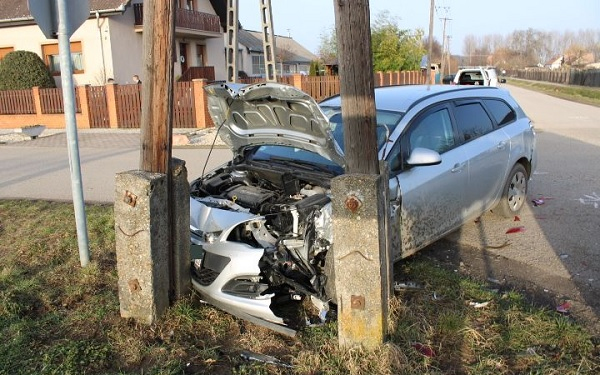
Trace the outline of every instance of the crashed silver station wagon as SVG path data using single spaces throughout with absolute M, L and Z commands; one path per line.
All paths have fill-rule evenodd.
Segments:
M 251 85 L 219 84 L 207 86 L 209 111 L 221 137 L 233 150 L 232 160 L 191 182 L 192 285 L 205 301 L 235 315 L 286 333 L 294 332 L 294 306 L 307 299 L 312 300 L 323 320 L 336 299 L 330 259 L 335 245 L 331 225 L 331 178 L 344 173 L 344 146 L 340 96 L 334 97 L 317 104 L 310 96 L 291 86 L 273 83 Z M 375 88 L 375 96 L 379 158 L 387 161 L 390 171 L 388 188 L 393 261 L 397 261 L 441 238 L 490 209 L 510 218 L 525 205 L 528 181 L 535 167 L 535 133 L 530 121 L 507 90 L 489 87 L 432 86 L 395 86 Z

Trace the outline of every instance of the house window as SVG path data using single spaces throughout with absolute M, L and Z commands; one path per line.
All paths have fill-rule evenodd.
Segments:
M 182 9 L 191 10 L 195 10 L 194 5 L 194 0 L 179 0 L 178 3 L 178 8 Z
M 9 53 L 14 51 L 14 48 L 12 47 L 0 47 L 0 61 Z
M 60 75 L 60 60 L 58 44 L 49 44 L 45 45 L 42 45 L 43 58 L 50 71 L 54 75 Z M 82 47 L 81 42 L 71 42 L 70 46 L 71 50 L 71 61 L 73 73 L 77 74 L 84 73 Z
M 264 59 L 264 55 L 253 55 L 252 58 L 252 74 L 255 75 L 261 75 L 265 73 Z

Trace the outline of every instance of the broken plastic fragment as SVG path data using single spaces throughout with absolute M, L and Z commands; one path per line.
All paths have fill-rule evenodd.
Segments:
M 282 361 L 272 356 L 262 354 L 244 350 L 240 351 L 240 357 L 245 360 L 251 361 L 255 361 L 264 363 L 271 364 L 287 368 L 293 368 L 293 366 Z
M 524 226 L 520 226 L 518 227 L 514 227 L 507 230 L 506 233 L 507 234 L 522 232 L 525 232 L 525 228 Z
M 569 313 L 569 309 L 571 308 L 571 303 L 568 301 L 567 301 L 556 307 L 556 311 L 560 313 L 566 314 Z
M 409 281 L 405 282 L 396 282 L 393 287 L 395 292 L 396 291 L 407 290 L 412 290 L 423 289 L 423 287 L 417 283 L 412 281 Z
M 533 199 L 532 202 L 536 207 L 544 204 L 545 202 L 546 201 L 542 198 L 535 198 L 537 199 Z
M 471 302 L 468 304 L 476 309 L 487 307 L 489 305 L 490 301 L 486 301 L 486 302 Z
M 435 357 L 436 355 L 434 351 L 430 346 L 415 342 L 410 345 L 414 348 L 420 353 L 425 356 L 430 357 Z

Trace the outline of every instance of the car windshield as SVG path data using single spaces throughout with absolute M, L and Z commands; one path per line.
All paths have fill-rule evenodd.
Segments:
M 286 146 L 274 145 L 263 145 L 253 149 L 248 158 L 251 161 L 266 161 L 292 167 L 297 167 L 312 171 L 317 171 L 331 173 L 337 175 L 344 173 L 343 168 L 334 162 L 316 153 L 298 148 Z
M 382 148 L 386 142 L 389 136 L 394 130 L 403 116 L 403 113 L 383 110 L 376 110 L 377 132 L 377 147 L 379 151 Z M 337 107 L 322 107 L 323 112 L 329 117 L 330 127 L 335 140 L 340 147 L 343 152 L 344 150 L 344 128 L 342 120 L 341 108 Z

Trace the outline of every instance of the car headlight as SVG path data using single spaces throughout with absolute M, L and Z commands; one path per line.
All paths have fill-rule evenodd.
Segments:
M 211 244 L 217 242 L 219 237 L 222 233 L 222 231 L 209 232 L 204 232 L 198 229 L 191 229 L 191 233 L 194 235 L 203 242 Z

